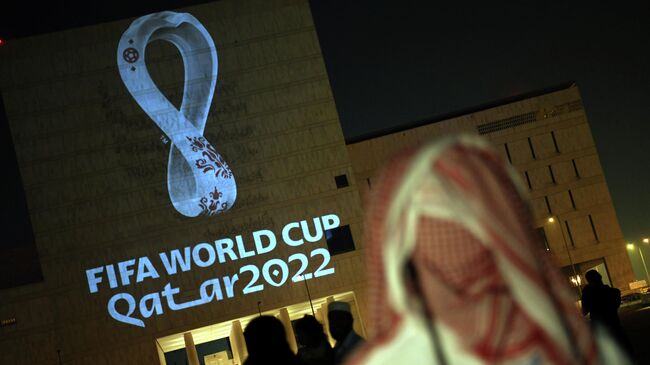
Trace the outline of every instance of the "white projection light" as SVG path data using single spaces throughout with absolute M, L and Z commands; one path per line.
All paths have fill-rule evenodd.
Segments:
M 282 234 L 266 229 L 255 230 L 249 235 L 240 234 L 233 237 L 224 237 L 149 256 L 128 259 L 115 263 L 87 269 L 86 276 L 90 293 L 137 286 L 146 281 L 166 278 L 167 282 L 163 288 L 143 295 L 129 293 L 125 291 L 113 294 L 106 305 L 110 316 L 117 321 L 139 327 L 145 327 L 144 320 L 154 316 L 160 316 L 170 311 L 178 311 L 217 302 L 227 301 L 238 295 L 247 295 L 267 289 L 319 278 L 335 274 L 329 251 L 323 247 L 311 246 L 322 240 L 325 230 L 340 227 L 340 218 L 335 214 L 327 214 L 313 219 L 287 223 L 281 230 Z M 216 276 L 206 280 L 192 294 L 172 285 L 171 276 L 202 269 L 210 269 Z M 277 250 L 281 245 L 286 245 L 285 249 L 303 245 L 303 252 L 295 252 L 287 257 L 279 256 Z M 257 264 L 241 261 L 252 257 L 259 257 Z M 233 265 L 222 267 L 226 263 L 232 263 L 237 269 L 230 271 Z
M 117 61 L 120 74 L 125 86 L 139 105 L 167 136 L 171 142 L 168 164 L 168 189 L 171 202 L 177 211 L 187 217 L 218 214 L 231 208 L 235 203 L 237 192 L 234 176 L 226 162 L 213 146 L 203 135 L 209 110 L 215 89 L 218 69 L 216 47 L 205 27 L 190 14 L 165 11 L 144 16 L 135 20 L 121 37 L 117 52 Z M 148 72 L 145 61 L 146 45 L 155 40 L 165 40 L 176 46 L 182 56 L 185 72 L 183 99 L 179 110 L 166 98 L 154 83 Z

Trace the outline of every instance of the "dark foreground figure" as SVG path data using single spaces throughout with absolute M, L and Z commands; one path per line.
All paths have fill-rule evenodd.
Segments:
M 332 337 L 336 340 L 336 344 L 334 348 L 334 364 L 338 365 L 343 364 L 350 355 L 361 345 L 365 342 L 353 329 L 353 317 L 351 313 L 351 308 L 348 303 L 335 301 L 328 304 L 328 318 L 330 333 Z
M 327 339 L 322 326 L 315 317 L 306 314 L 304 317 L 296 321 L 294 328 L 298 345 L 298 352 L 297 356 L 303 365 L 332 365 L 334 362 L 334 352 Z
M 277 364 L 296 365 L 300 364 L 297 358 L 293 353 L 286 339 L 286 333 L 282 324 L 279 320 L 271 316 L 261 316 L 252 320 L 247 326 L 244 332 L 244 336 L 249 355 L 243 365 Z
M 584 275 L 588 283 L 583 289 L 582 302 L 582 311 L 584 315 L 589 315 L 592 326 L 602 326 L 608 330 L 610 334 L 617 342 L 621 347 L 627 351 L 629 355 L 632 355 L 632 346 L 624 331 L 619 318 L 618 311 L 621 304 L 621 293 L 619 289 L 610 287 L 602 282 L 602 276 L 595 270 L 590 270 Z

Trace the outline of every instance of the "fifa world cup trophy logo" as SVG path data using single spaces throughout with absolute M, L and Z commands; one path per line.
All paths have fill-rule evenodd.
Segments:
M 214 147 L 203 135 L 216 84 L 218 68 L 216 48 L 212 39 L 203 25 L 190 14 L 165 11 L 144 16 L 135 20 L 121 37 L 117 51 L 117 63 L 122 80 L 129 92 L 144 111 L 160 128 L 171 141 L 168 164 L 168 190 L 171 201 L 177 211 L 188 217 L 203 215 L 214 215 L 229 209 L 235 204 L 237 192 L 234 176 L 227 163 Z M 168 41 L 177 47 L 182 57 L 185 71 L 183 99 L 179 110 L 163 95 L 154 83 L 146 67 L 145 58 L 147 44 L 155 40 Z

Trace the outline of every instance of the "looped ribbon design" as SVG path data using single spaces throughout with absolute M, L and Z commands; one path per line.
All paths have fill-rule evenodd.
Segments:
M 171 201 L 178 212 L 189 217 L 218 214 L 231 208 L 236 200 L 237 190 L 233 173 L 223 158 L 203 135 L 209 110 L 215 89 L 218 69 L 216 47 L 208 32 L 202 24 L 190 14 L 165 11 L 144 16 L 135 20 L 123 34 L 118 45 L 117 60 L 120 75 L 129 92 L 144 111 L 155 122 L 171 141 L 168 165 L 168 190 Z M 155 85 L 146 67 L 145 58 L 146 45 L 155 40 L 168 41 L 177 47 L 181 54 L 184 66 L 184 91 L 180 110 L 176 109 Z

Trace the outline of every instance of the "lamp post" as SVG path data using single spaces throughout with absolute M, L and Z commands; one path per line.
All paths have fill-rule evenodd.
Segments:
M 307 294 L 311 309 L 312 313 L 314 317 L 316 316 L 311 297 L 309 289 L 307 282 L 307 278 L 306 277 L 302 275 L 298 275 L 298 279 L 303 281 L 305 284 Z
M 643 255 L 641 247 L 639 245 L 638 250 L 639 254 L 642 262 L 646 277 L 646 285 L 650 285 L 650 276 L 648 272 L 647 266 Z M 634 243 L 627 243 L 626 247 L 628 250 L 632 250 L 636 247 Z M 643 241 L 645 244 L 647 240 L 650 241 L 646 238 L 644 238 Z
M 581 281 L 577 272 L 570 253 L 564 233 L 563 228 L 562 230 L 561 224 L 558 228 L 560 229 L 568 259 L 572 269 L 574 276 L 571 280 L 578 289 L 580 299 L 582 295 L 581 288 L 580 283 L 581 285 Z M 553 223 L 555 222 L 555 218 L 553 217 L 549 217 L 548 220 L 549 223 Z

